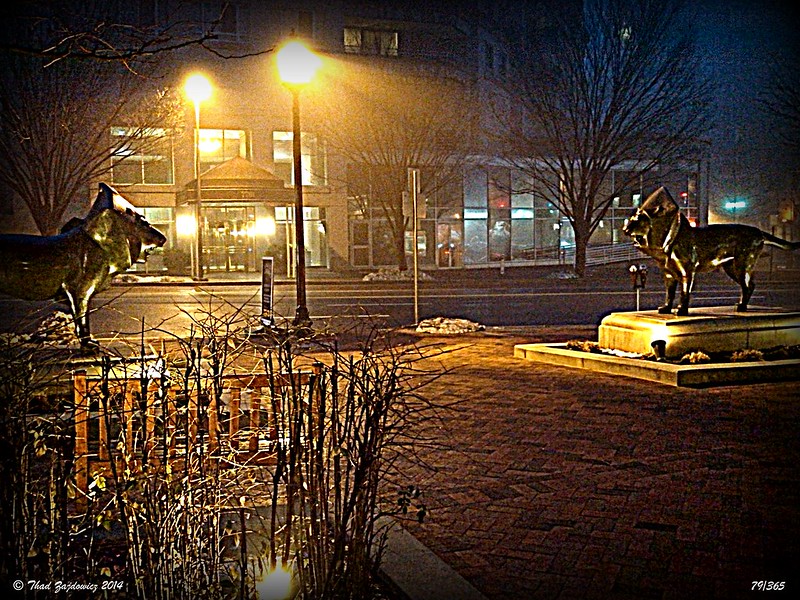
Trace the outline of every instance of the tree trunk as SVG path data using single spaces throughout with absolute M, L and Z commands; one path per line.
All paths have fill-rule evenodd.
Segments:
M 405 250 L 405 228 L 401 226 L 397 228 L 395 238 L 397 261 L 399 271 L 406 271 L 408 267 Z
M 585 274 L 586 268 L 586 253 L 589 240 L 591 234 L 585 224 L 577 223 L 573 226 L 575 241 L 575 258 L 574 269 L 577 276 L 582 278 Z

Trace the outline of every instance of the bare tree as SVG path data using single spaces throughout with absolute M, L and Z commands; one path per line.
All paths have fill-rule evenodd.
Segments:
M 581 18 L 563 24 L 551 44 L 540 43 L 535 52 L 528 52 L 524 72 L 510 92 L 519 100 L 517 108 L 500 116 L 508 161 L 521 170 L 570 223 L 574 231 L 576 248 L 575 272 L 584 275 L 587 243 L 614 199 L 606 183 L 613 168 L 632 161 L 638 176 L 676 162 L 692 154 L 692 146 L 705 131 L 708 85 L 702 80 L 684 15 L 678 3 L 649 0 L 599 0 L 585 4 Z M 626 184 L 618 181 L 617 189 Z
M 133 154 L 146 152 L 172 132 L 182 114 L 176 98 L 115 63 L 63 61 L 44 67 L 40 58 L 5 57 L 0 90 L 0 182 L 6 194 L 13 193 L 26 204 L 39 231 L 46 235 L 55 233 L 63 223 L 65 211 L 72 203 L 86 198 L 88 184 L 110 171 L 112 158 L 122 159 Z M 112 135 L 112 128 L 117 128 L 118 135 Z
M 348 164 L 348 187 L 350 195 L 365 213 L 371 208 L 382 216 L 390 231 L 396 263 L 401 270 L 406 269 L 405 238 L 408 216 L 403 214 L 403 193 L 408 187 L 408 168 L 419 168 L 421 173 L 421 195 L 429 195 L 461 174 L 475 143 L 478 122 L 474 87 L 466 81 L 438 68 L 421 73 L 403 72 L 397 67 L 390 71 L 358 64 L 354 61 L 341 73 L 335 73 L 322 86 L 337 93 L 310 96 L 316 129 L 323 135 L 332 155 L 337 155 Z

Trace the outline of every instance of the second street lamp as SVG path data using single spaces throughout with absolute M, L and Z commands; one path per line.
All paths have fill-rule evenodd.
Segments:
M 321 63 L 320 58 L 298 40 L 291 40 L 278 51 L 276 58 L 280 78 L 292 94 L 293 170 L 296 195 L 294 216 L 295 226 L 295 269 L 297 304 L 293 325 L 309 327 L 311 323 L 306 301 L 306 286 L 303 191 L 300 115 L 300 92 L 313 78 Z
M 207 78 L 199 73 L 188 77 L 185 86 L 185 91 L 188 98 L 193 102 L 195 113 L 194 144 L 195 203 L 194 211 L 195 223 L 195 248 L 194 253 L 196 257 L 195 267 L 192 277 L 197 280 L 203 280 L 204 276 L 203 260 L 202 255 L 203 251 L 202 230 L 202 210 L 200 164 L 200 104 L 211 97 L 211 85 Z

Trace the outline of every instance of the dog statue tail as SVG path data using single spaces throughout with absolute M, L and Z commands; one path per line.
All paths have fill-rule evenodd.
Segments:
M 777 237 L 763 231 L 765 245 L 775 246 L 784 250 L 792 251 L 800 249 L 800 242 L 791 242 Z

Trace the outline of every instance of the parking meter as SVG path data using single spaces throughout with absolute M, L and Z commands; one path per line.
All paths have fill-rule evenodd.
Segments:
M 634 290 L 640 289 L 645 287 L 647 275 L 647 268 L 645 264 L 638 265 L 632 264 L 629 268 L 632 286 Z
M 640 284 L 640 286 L 643 290 L 646 286 L 646 282 L 648 271 L 646 264 L 640 264 L 638 269 Z
M 633 289 L 636 291 L 636 307 L 637 313 L 640 309 L 640 290 L 645 287 L 647 274 L 647 267 L 643 264 L 638 265 L 633 264 L 628 268 Z

